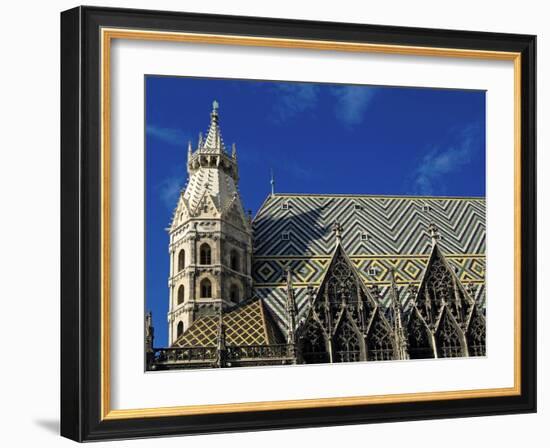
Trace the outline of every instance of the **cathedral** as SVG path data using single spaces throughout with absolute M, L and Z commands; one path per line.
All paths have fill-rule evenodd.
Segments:
M 275 193 L 273 178 L 271 191 L 254 218 L 244 210 L 238 189 L 239 173 L 236 146 L 226 147 L 221 135 L 218 103 L 214 102 L 207 135 L 200 134 L 196 148 L 189 143 L 187 154 L 188 183 L 181 192 L 169 227 L 168 344 L 163 348 L 155 346 L 151 314 L 145 318 L 145 349 L 147 370 L 352 362 L 479 356 L 485 356 L 485 198 Z

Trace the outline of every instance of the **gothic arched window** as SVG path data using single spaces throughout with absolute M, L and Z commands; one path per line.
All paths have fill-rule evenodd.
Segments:
M 238 252 L 235 250 L 231 250 L 230 255 L 230 267 L 232 270 L 239 271 L 240 267 L 240 258 Z
M 329 301 L 332 303 L 339 303 L 345 299 L 348 303 L 357 302 L 358 298 L 357 282 L 350 267 L 343 257 L 339 257 L 334 263 L 329 274 L 327 276 L 326 285 Z
M 381 317 L 377 315 L 372 323 L 367 339 L 367 357 L 369 361 L 390 360 L 394 359 L 394 354 L 393 339 L 389 329 L 383 322 Z
M 208 279 L 203 279 L 200 284 L 200 294 L 201 298 L 211 298 L 212 296 L 212 285 L 210 280 Z
M 334 350 L 335 356 L 334 362 L 353 362 L 361 360 L 361 352 L 359 336 L 356 331 L 351 322 L 346 318 L 345 321 L 340 324 L 335 336 L 334 340 L 335 348 Z
M 235 303 L 239 302 L 240 300 L 240 292 L 239 288 L 236 284 L 232 284 L 230 288 L 230 300 Z
M 183 303 L 184 301 L 184 286 L 182 285 L 180 285 L 177 292 L 177 304 L 179 305 Z
M 453 323 L 448 315 L 449 311 L 445 311 L 442 317 L 441 316 L 442 321 L 437 332 L 436 337 L 438 353 L 439 357 L 443 358 L 458 357 L 464 356 L 461 340 L 461 335 L 458 328 Z
M 184 269 L 185 267 L 185 252 L 183 249 L 179 251 L 178 258 L 178 272 Z
M 413 309 L 408 325 L 409 343 L 409 354 L 411 359 L 417 359 L 434 358 L 434 352 L 432 347 L 431 338 L 428 327 L 426 325 L 421 319 L 416 309 Z
M 184 322 L 180 321 L 177 326 L 177 337 L 180 337 L 183 333 L 183 323 Z
M 327 363 L 330 361 L 323 331 L 317 321 L 311 317 L 306 325 L 306 329 L 302 338 L 301 339 L 301 351 L 305 364 Z
M 467 338 L 469 353 L 470 356 L 485 356 L 486 352 L 486 328 L 485 321 L 482 316 L 480 311 L 476 308 L 474 308 L 470 323 L 467 334 Z
M 210 246 L 206 243 L 203 243 L 200 247 L 200 264 L 203 265 L 210 265 L 211 263 L 211 250 Z

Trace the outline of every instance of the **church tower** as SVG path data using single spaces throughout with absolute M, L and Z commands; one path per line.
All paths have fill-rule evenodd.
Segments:
M 189 141 L 187 160 L 188 181 L 185 189 L 181 192 L 169 229 L 170 241 L 169 245 L 170 267 L 169 281 L 170 297 L 168 317 L 169 329 L 169 344 L 171 347 L 199 316 L 218 314 L 222 309 L 236 304 L 250 296 L 252 287 L 251 268 L 252 235 L 250 220 L 245 214 L 237 187 L 239 181 L 236 148 L 233 143 L 230 155 L 226 149 L 220 132 L 218 103 L 214 100 L 210 124 L 206 138 L 200 134 L 195 152 Z

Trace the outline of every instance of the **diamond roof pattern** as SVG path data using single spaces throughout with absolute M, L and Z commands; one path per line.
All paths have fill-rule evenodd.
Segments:
M 251 302 L 246 303 L 223 313 L 223 318 L 226 344 L 232 346 L 277 344 L 281 342 L 280 332 L 272 321 L 261 300 L 257 299 Z M 176 347 L 199 347 L 217 346 L 219 316 L 205 316 L 196 320 L 175 343 Z

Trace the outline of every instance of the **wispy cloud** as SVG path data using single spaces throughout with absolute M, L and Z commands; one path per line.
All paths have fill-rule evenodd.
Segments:
M 164 179 L 161 183 L 157 185 L 158 194 L 161 201 L 167 208 L 167 209 L 172 210 L 176 206 L 179 195 L 181 190 L 183 186 L 183 180 L 181 176 L 175 176 Z
M 277 99 L 273 104 L 272 115 L 271 117 L 274 122 L 281 123 L 289 120 L 304 112 L 312 110 L 317 106 L 319 99 L 319 89 L 316 85 L 303 83 L 291 84 L 283 83 L 276 85 L 277 95 Z
M 331 93 L 336 98 L 335 113 L 337 119 L 347 126 L 352 127 L 363 122 L 364 116 L 366 111 L 370 105 L 377 89 L 373 87 L 357 86 L 339 86 L 331 89 Z
M 272 121 L 278 124 L 291 120 L 303 113 L 312 111 L 319 106 L 322 90 L 318 85 L 302 83 L 290 84 L 283 83 L 276 85 L 276 99 L 273 104 L 271 117 Z M 351 127 L 361 123 L 370 104 L 377 90 L 375 87 L 355 86 L 333 86 L 323 91 L 334 98 L 334 113 L 337 119 L 345 125 Z
M 184 146 L 189 139 L 189 135 L 180 129 L 165 127 L 161 127 L 153 125 L 148 125 L 146 128 L 146 132 L 148 136 L 151 136 L 171 145 Z
M 310 167 L 306 167 L 293 163 L 294 164 L 289 164 L 284 167 L 283 170 L 288 172 L 290 175 L 296 179 L 306 182 L 313 180 L 316 176 L 316 174 Z
M 454 136 L 452 143 L 443 147 L 436 147 L 431 149 L 422 157 L 418 166 L 414 171 L 412 188 L 414 194 L 430 195 L 436 193 L 444 193 L 444 185 L 443 181 L 445 176 L 458 171 L 471 162 L 475 152 L 479 150 L 479 126 L 469 126 L 464 129 Z

